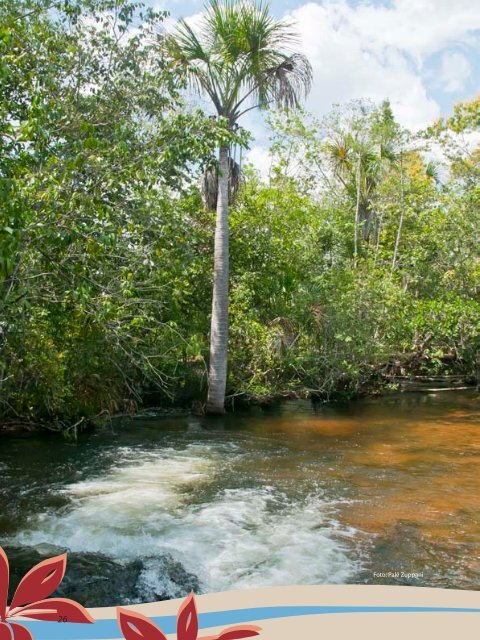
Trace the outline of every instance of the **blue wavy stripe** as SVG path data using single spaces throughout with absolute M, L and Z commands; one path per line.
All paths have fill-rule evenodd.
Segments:
M 219 626 L 227 626 L 244 623 L 250 623 L 264 620 L 302 616 L 345 613 L 412 613 L 435 612 L 470 613 L 480 613 L 480 609 L 472 608 L 412 607 L 350 606 L 278 606 L 205 613 L 199 615 L 199 625 L 201 629 Z M 109 640 L 122 637 L 116 619 L 98 620 L 93 624 L 60 623 L 48 622 L 20 622 L 33 633 L 35 640 Z M 162 616 L 151 619 L 167 634 L 175 633 L 176 616 Z

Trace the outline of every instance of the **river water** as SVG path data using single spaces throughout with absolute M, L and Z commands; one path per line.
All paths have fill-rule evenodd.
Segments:
M 27 564 L 60 548 L 69 550 L 75 575 L 63 595 L 75 595 L 95 605 L 99 579 L 107 577 L 113 586 L 117 577 L 124 591 L 112 603 L 181 596 L 190 589 L 205 592 L 269 585 L 340 583 L 406 584 L 471 589 L 480 589 L 480 407 L 477 393 L 457 392 L 395 395 L 338 405 L 313 405 L 306 401 L 287 402 L 272 409 L 258 409 L 213 420 L 193 417 L 142 419 L 109 425 L 70 443 L 55 435 L 2 435 L 0 442 L 0 543 Z M 95 569 L 102 576 L 89 579 L 88 572 Z

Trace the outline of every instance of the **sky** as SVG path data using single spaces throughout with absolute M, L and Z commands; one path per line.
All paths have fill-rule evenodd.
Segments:
M 296 0 L 273 0 L 270 4 L 272 13 L 279 18 L 287 18 L 296 23 L 300 41 L 299 47 L 308 57 L 313 67 L 314 79 L 312 90 L 306 104 L 306 109 L 318 117 L 327 113 L 333 105 L 355 99 L 366 98 L 378 103 L 388 97 L 399 123 L 414 130 L 424 127 L 440 116 L 449 114 L 456 102 L 473 97 L 480 92 L 480 0 L 319 0 L 308 2 Z M 204 0 L 148 0 L 152 7 L 168 10 L 173 18 L 198 16 L 204 6 Z M 266 161 L 267 135 L 260 116 L 252 116 L 240 124 L 251 129 L 255 138 L 249 158 L 258 166 Z

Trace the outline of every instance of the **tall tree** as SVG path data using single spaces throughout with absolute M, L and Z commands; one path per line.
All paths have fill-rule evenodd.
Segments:
M 360 229 L 364 241 L 368 244 L 376 226 L 378 235 L 378 217 L 375 206 L 377 192 L 386 172 L 398 163 L 395 147 L 399 142 L 400 134 L 399 126 L 395 123 L 389 102 L 385 101 L 380 107 L 369 112 L 361 103 L 360 110 L 348 123 L 346 130 L 342 126 L 339 131 L 330 132 L 325 148 L 331 171 L 344 188 L 355 207 L 354 240 L 354 265 L 356 268 L 360 249 Z
M 192 87 L 210 99 L 219 118 L 225 119 L 228 129 L 233 130 L 241 116 L 251 110 L 273 105 L 286 108 L 298 106 L 300 99 L 308 93 L 313 78 L 310 64 L 304 55 L 291 51 L 298 39 L 290 23 L 275 20 L 270 14 L 268 4 L 261 2 L 244 2 L 211 0 L 197 29 L 181 19 L 175 31 L 166 40 L 168 50 L 173 61 L 187 76 Z M 228 218 L 229 200 L 229 147 L 225 143 L 219 150 L 218 189 L 214 257 L 214 267 L 207 413 L 224 413 L 228 355 L 229 226 Z

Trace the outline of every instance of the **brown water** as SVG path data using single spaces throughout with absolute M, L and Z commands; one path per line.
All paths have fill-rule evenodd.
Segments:
M 480 589 L 480 403 L 476 392 L 443 392 L 384 397 L 340 405 L 313 405 L 308 402 L 289 402 L 275 408 L 231 415 L 219 420 L 191 418 L 145 419 L 95 432 L 71 444 L 49 436 L 2 436 L 0 455 L 2 514 L 0 518 L 0 543 L 34 549 L 47 542 L 81 554 L 100 552 L 118 562 L 142 560 L 141 583 L 145 600 L 160 592 L 173 596 L 190 588 L 182 571 L 158 572 L 160 559 L 167 557 L 196 579 L 203 592 L 263 585 L 361 582 Z M 374 573 L 393 574 L 377 578 Z

